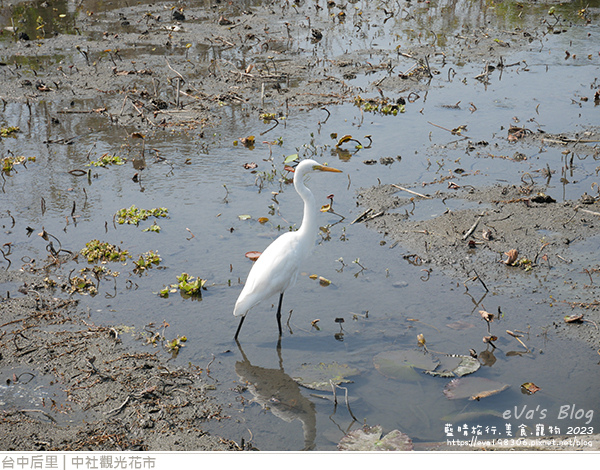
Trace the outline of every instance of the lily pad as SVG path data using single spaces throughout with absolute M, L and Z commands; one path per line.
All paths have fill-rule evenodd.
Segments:
M 497 394 L 509 388 L 509 385 L 505 384 L 485 378 L 477 377 L 472 377 L 470 378 L 465 378 L 455 379 L 447 384 L 443 391 L 444 395 L 449 399 L 461 399 L 468 398 L 471 400 L 477 400 Z
M 425 373 L 433 376 L 444 377 L 461 377 L 473 373 L 479 369 L 481 364 L 477 359 L 470 356 L 458 355 L 451 356 L 447 356 L 443 357 L 441 363 L 433 370 L 426 370 Z
M 461 412 L 444 416 L 441 420 L 446 423 L 461 423 L 477 421 L 481 423 L 493 418 L 501 418 L 503 417 L 502 413 L 496 410 L 488 409 L 483 410 L 477 410 L 465 412 Z
M 382 427 L 378 425 L 371 427 L 366 425 L 362 428 L 351 432 L 344 436 L 338 444 L 338 450 L 344 451 L 413 451 L 413 446 L 412 441 L 409 436 L 395 429 L 382 437 Z
M 390 378 L 406 381 L 413 381 L 420 378 L 415 369 L 426 370 L 433 370 L 439 365 L 439 360 L 424 352 L 416 350 L 394 350 L 380 353 L 374 357 L 373 362 L 376 369 L 383 375 Z
M 359 371 L 344 364 L 339 364 L 334 362 L 327 364 L 323 363 L 315 364 L 302 364 L 299 376 L 293 377 L 293 380 L 303 387 L 315 390 L 330 391 L 332 387 L 331 383 L 338 385 L 342 383 L 349 383 L 353 382 L 345 377 L 357 375 Z

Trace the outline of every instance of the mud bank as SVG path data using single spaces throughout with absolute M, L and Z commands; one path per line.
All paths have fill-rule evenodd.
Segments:
M 0 336 L 0 349 L 2 368 L 1 399 L 3 403 L 0 425 L 0 447 L 5 451 L 59 450 L 72 451 L 125 450 L 243 450 L 234 441 L 210 435 L 201 429 L 207 421 L 227 419 L 221 405 L 210 397 L 211 381 L 206 377 L 207 371 L 197 367 L 173 368 L 162 350 L 122 344 L 120 328 L 95 326 L 78 306 L 77 300 L 56 298 L 40 279 L 21 273 L 1 272 L 0 284 L 18 285 L 9 298 L 1 298 L 2 332 Z
M 410 188 L 398 185 L 383 185 L 363 190 L 359 194 L 358 199 L 365 210 L 357 220 L 384 234 L 391 248 L 397 247 L 405 252 L 404 259 L 427 270 L 440 270 L 463 284 L 467 290 L 471 286 L 493 293 L 500 291 L 523 295 L 524 286 L 530 285 L 531 293 L 547 292 L 548 298 L 570 306 L 576 315 L 583 315 L 591 322 L 584 326 L 581 322 L 567 323 L 557 316 L 552 325 L 560 333 L 586 341 L 592 347 L 596 349 L 600 338 L 597 325 L 600 320 L 597 288 L 591 277 L 581 280 L 581 273 L 594 273 L 598 266 L 581 258 L 574 258 L 571 249 L 575 244 L 587 241 L 597 244 L 600 217 L 600 203 L 585 193 L 580 200 L 558 202 L 533 185 L 497 185 L 485 188 L 475 188 L 468 185 L 462 186 L 459 178 L 453 181 L 449 190 L 428 194 L 421 188 Z M 556 294 L 557 289 L 571 284 L 571 293 L 567 295 Z

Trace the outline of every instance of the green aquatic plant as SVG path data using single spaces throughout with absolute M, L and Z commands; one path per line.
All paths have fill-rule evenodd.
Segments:
M 405 113 L 405 105 L 402 103 L 396 103 L 390 102 L 385 98 L 376 98 L 364 99 L 359 95 L 357 95 L 354 100 L 354 105 L 367 112 L 378 113 L 385 115 L 391 115 L 395 116 L 399 113 Z
M 186 273 L 182 273 L 177 279 L 178 283 L 164 288 L 158 293 L 160 297 L 168 298 L 170 293 L 178 291 L 185 297 L 189 297 L 202 298 L 202 290 L 206 290 L 205 286 L 207 279 L 195 278 Z
M 165 348 L 173 354 L 173 356 L 176 356 L 181 348 L 185 346 L 184 342 L 188 341 L 186 336 L 179 336 L 175 339 L 168 341 L 168 339 L 165 343 Z
M 137 208 L 134 204 L 129 208 L 124 208 L 119 210 L 115 215 L 118 224 L 128 224 L 139 225 L 139 222 L 147 219 L 150 217 L 167 217 L 168 209 L 164 208 L 143 209 Z
M 141 254 L 138 260 L 133 262 L 136 267 L 134 268 L 134 272 L 141 272 L 152 267 L 154 265 L 159 265 L 161 261 L 159 254 L 152 251 L 151 251 Z
M 186 273 L 182 273 L 177 279 L 179 282 L 178 287 L 183 294 L 190 296 L 197 296 L 201 297 L 202 291 L 207 280 L 190 276 Z
M 16 157 L 5 157 L 0 159 L 0 167 L 2 172 L 9 174 L 13 170 L 16 165 L 23 164 L 27 161 L 35 161 L 37 157 L 14 156 Z
M 11 126 L 4 128 L 0 128 L 0 138 L 5 138 L 10 136 L 14 136 L 16 133 L 20 132 L 20 128 L 16 126 Z
M 127 160 L 117 155 L 111 155 L 105 152 L 98 160 L 90 162 L 87 166 L 101 167 L 105 167 L 111 165 L 121 165 L 125 164 Z
M 69 282 L 70 292 L 73 293 L 90 294 L 88 295 L 95 296 L 98 292 L 97 287 L 95 282 L 84 274 L 81 276 L 77 276 L 69 278 Z
M 185 346 L 187 340 L 186 336 L 178 336 L 170 341 L 166 337 L 166 329 L 170 326 L 168 322 L 164 321 L 160 325 L 150 324 L 146 326 L 141 334 L 146 340 L 146 342 L 154 347 L 161 345 L 175 357 L 176 357 L 180 349 Z M 162 329 L 157 332 L 156 328 Z
M 146 227 L 148 228 L 141 230 L 144 232 L 150 232 L 159 233 L 161 229 L 161 228 L 155 221 L 150 227 Z
M 124 262 L 129 256 L 128 250 L 122 250 L 118 247 L 107 242 L 101 242 L 96 239 L 94 239 L 87 243 L 86 242 L 86 247 L 79 252 L 87 258 L 88 262 L 92 263 L 103 262 Z

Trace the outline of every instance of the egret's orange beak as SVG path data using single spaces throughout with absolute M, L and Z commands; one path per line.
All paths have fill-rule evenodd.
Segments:
M 334 172 L 342 172 L 342 170 L 326 166 L 320 165 L 314 165 L 313 168 L 313 170 L 321 171 Z

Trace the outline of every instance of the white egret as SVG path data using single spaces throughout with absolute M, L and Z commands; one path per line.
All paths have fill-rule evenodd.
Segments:
M 296 282 L 301 262 L 307 257 L 314 245 L 318 229 L 317 220 L 318 212 L 314 196 L 304 183 L 305 174 L 315 171 L 341 172 L 341 170 L 321 165 L 315 160 L 304 160 L 295 168 L 294 177 L 294 187 L 304 202 L 304 213 L 301 226 L 297 231 L 284 233 L 269 245 L 254 264 L 249 274 L 244 287 L 236 302 L 233 314 L 241 317 L 234 339 L 236 340 L 249 310 L 264 300 L 279 293 L 279 302 L 276 316 L 279 330 L 279 336 L 282 336 L 281 317 L 281 310 L 284 292 Z

